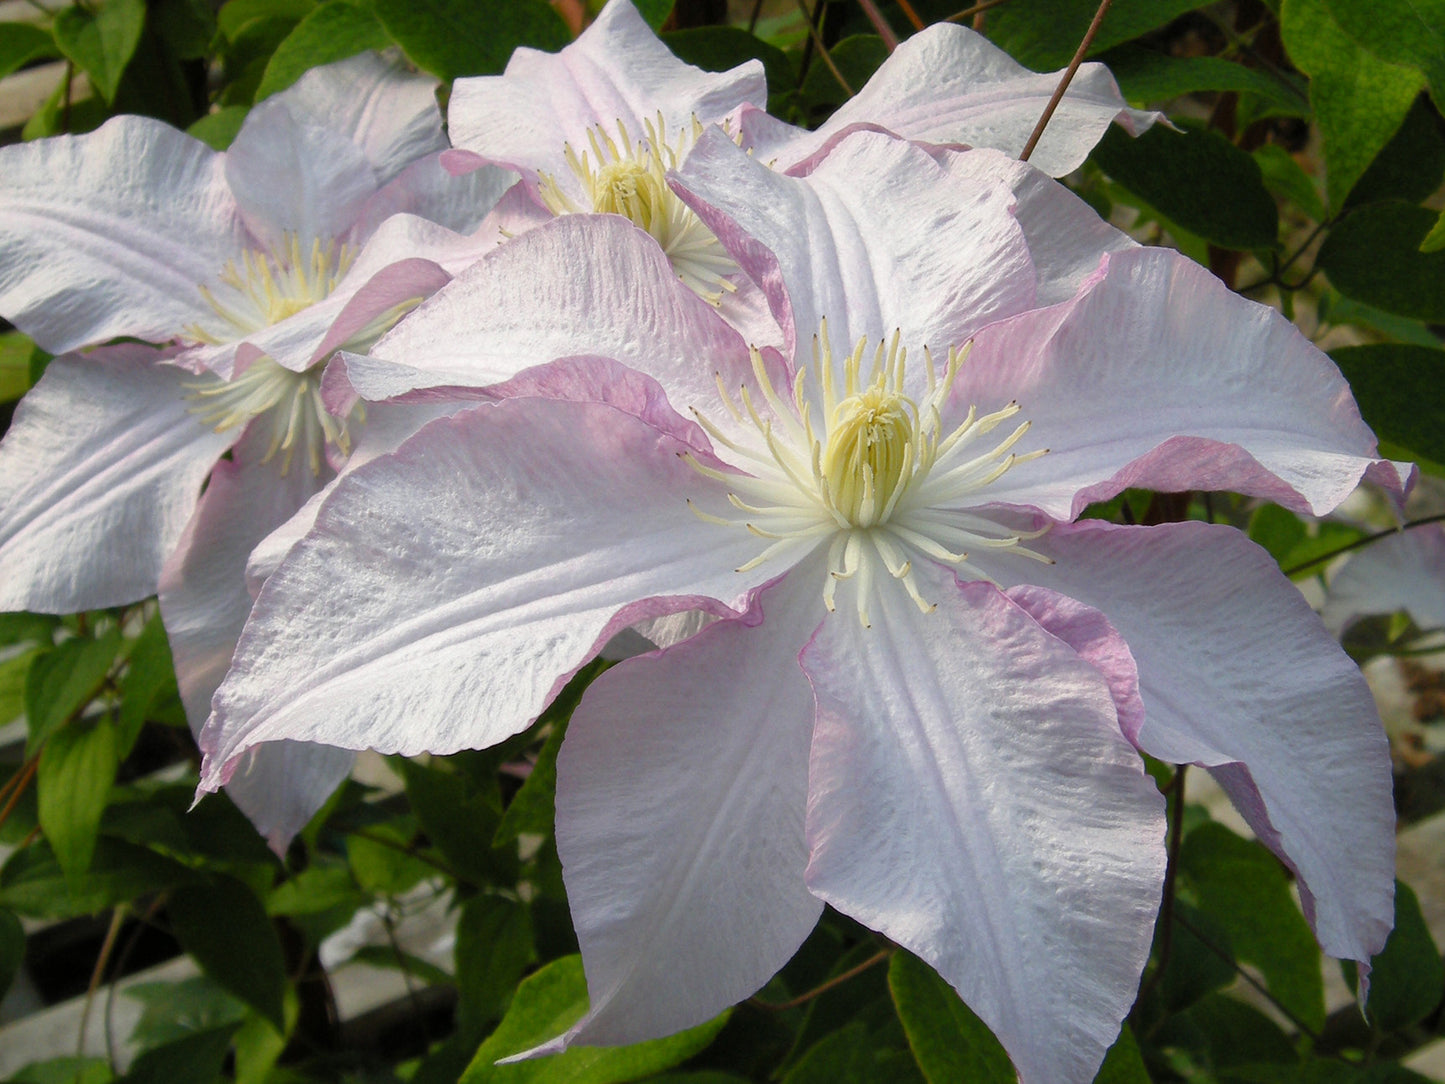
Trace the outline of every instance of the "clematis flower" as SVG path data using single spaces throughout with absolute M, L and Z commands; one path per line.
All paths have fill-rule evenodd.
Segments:
M 1428 524 L 1395 533 L 1373 542 L 1361 552 L 1351 556 L 1331 580 L 1322 613 L 1325 623 L 1338 634 L 1360 617 L 1406 611 L 1421 630 L 1445 629 L 1445 526 Z
M 628 0 L 612 0 L 582 36 L 555 55 L 524 48 L 516 51 L 503 76 L 457 79 L 449 108 L 449 130 L 456 150 L 446 160 L 457 171 L 491 161 L 521 172 L 534 196 L 529 206 L 519 189 L 507 227 L 513 234 L 557 214 L 620 213 L 655 238 L 684 282 L 715 305 L 738 287 L 737 264 L 708 228 L 670 191 L 664 174 L 681 164 L 704 127 L 723 122 L 759 160 L 784 171 L 804 171 L 840 137 L 860 127 L 887 130 L 906 138 L 934 143 L 970 144 L 1019 153 L 1059 82 L 1061 73 L 1033 74 L 975 32 L 949 23 L 932 26 L 901 44 L 860 92 L 814 132 L 788 124 L 764 113 L 768 90 L 761 62 L 753 60 L 723 73 L 707 73 L 681 61 L 660 41 Z M 1082 65 L 1036 151 L 1033 164 L 1057 176 L 1077 169 L 1112 121 L 1138 132 L 1158 116 L 1127 108 L 1107 68 L 1094 63 Z M 745 303 L 731 302 L 727 313 L 740 325 L 749 319 Z
M 1026 1082 L 1090 1081 L 1135 994 L 1165 873 L 1164 808 L 1136 750 L 1210 768 L 1264 839 L 1298 875 L 1307 914 L 1327 951 L 1367 963 L 1392 922 L 1392 816 L 1386 743 L 1364 681 L 1270 558 L 1235 530 L 1196 522 L 1132 528 L 1075 519 L 1087 504 L 1130 486 L 1232 488 L 1317 512 L 1334 506 L 1366 475 L 1401 492 L 1408 472 L 1379 458 L 1337 369 L 1278 314 L 1239 298 L 1178 253 L 1138 248 L 1041 173 L 994 151 L 927 150 L 874 132 L 850 133 L 801 178 L 772 172 L 716 131 L 704 135 L 674 183 L 769 300 L 788 352 L 753 348 L 686 287 L 647 235 L 614 217 L 571 216 L 536 228 L 482 259 L 344 372 L 361 397 L 420 401 L 470 385 L 485 403 L 438 421 L 342 480 L 262 590 L 203 735 L 202 788 L 215 789 L 257 744 L 293 739 L 407 754 L 487 746 L 523 729 L 613 632 L 644 619 L 698 609 L 720 618 L 686 641 L 618 664 L 589 686 L 571 720 L 558 762 L 557 839 L 592 1000 L 587 1015 L 538 1054 L 578 1043 L 637 1042 L 698 1023 L 758 989 L 794 953 L 827 902 L 927 960 L 996 1033 Z
M 48 351 L 62 353 L 22 402 L 0 451 L 0 609 L 69 612 L 130 603 L 158 591 L 188 716 L 199 728 L 251 605 L 244 572 L 250 550 L 323 486 L 352 449 L 362 415 L 326 406 L 319 388 L 322 362 L 343 344 L 362 349 L 493 242 L 471 235 L 514 176 L 496 168 L 454 180 L 438 164 L 444 140 L 433 80 L 408 73 L 373 54 L 315 70 L 251 111 L 231 150 L 221 154 L 153 119 L 120 116 L 93 133 L 0 149 L 0 311 Z M 336 750 L 275 748 L 231 787 L 234 798 L 278 847 L 312 812 L 317 779 L 339 780 L 351 759 Z M 162 350 L 137 344 L 68 353 L 120 335 L 171 344 Z

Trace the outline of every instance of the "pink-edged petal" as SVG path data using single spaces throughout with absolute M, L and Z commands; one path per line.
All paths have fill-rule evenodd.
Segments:
M 713 308 L 680 283 L 662 251 L 648 235 L 619 216 L 566 215 L 502 245 L 459 276 L 374 347 L 370 354 L 389 365 L 379 367 L 380 382 L 368 383 L 365 361 L 348 359 L 352 383 L 363 398 L 387 398 L 418 388 L 457 385 L 484 387 L 506 381 L 526 369 L 561 358 L 586 355 L 611 357 L 660 381 L 677 409 L 716 402 L 718 373 L 733 388 L 752 377 L 746 344 Z M 410 378 L 397 365 L 413 370 Z
M 279 95 L 253 108 L 225 157 L 225 175 L 249 230 L 274 252 L 285 252 L 288 234 L 298 238 L 304 255 L 310 253 L 314 240 L 325 245 L 346 235 L 368 199 L 380 188 L 380 179 L 359 147 L 340 132 L 295 117 Z
M 986 490 L 990 500 L 1036 506 L 1059 520 L 1075 517 L 1090 502 L 1106 499 L 1133 485 L 1164 491 L 1196 489 L 1232 490 L 1267 498 L 1297 511 L 1325 514 L 1368 476 L 1398 494 L 1409 487 L 1409 469 L 1377 458 L 1377 446 L 1336 366 L 1278 312 L 1234 295 L 1208 271 L 1170 249 L 1137 248 L 1111 253 L 1100 272 L 1069 302 L 994 324 L 977 335 L 945 412 L 945 424 L 973 405 L 988 412 L 1016 399 L 1032 428 L 1015 447 L 1017 454 L 1047 448 L 1048 454 L 1011 470 Z
M 44 139 L 0 149 L 0 313 L 53 354 L 123 336 L 168 342 L 186 325 L 210 314 L 197 285 L 214 279 L 225 262 L 249 243 L 223 176 L 223 158 L 201 142 L 153 119 L 127 116 L 112 119 L 91 134 Z
M 350 297 L 332 322 L 320 344 L 311 354 L 310 363 L 315 365 L 343 348 L 363 349 L 419 303 L 450 281 L 450 275 L 433 260 L 412 257 L 390 264 L 374 275 Z
M 376 227 L 392 215 L 406 213 L 434 222 L 460 234 L 469 234 L 477 230 L 505 193 L 518 182 L 514 172 L 496 167 L 489 167 L 456 177 L 441 166 L 439 153 L 433 153 L 411 164 L 370 198 L 360 214 L 355 230 L 359 236 L 370 236 Z
M 1327 626 L 1337 633 L 1359 617 L 1406 611 L 1421 629 L 1445 629 L 1445 528 L 1436 523 L 1387 535 L 1351 557 L 1331 580 L 1322 616 Z
M 570 906 L 588 976 L 590 1010 L 569 1032 L 532 1053 L 550 1053 L 574 1043 L 623 1044 L 659 1037 L 701 1023 L 760 988 L 792 955 L 821 914 L 822 904 L 805 887 L 803 873 L 809 857 L 804 836 L 813 699 L 796 656 L 824 615 L 818 583 L 825 570 L 815 561 L 799 567 L 760 595 L 762 613 L 716 622 L 688 642 L 622 663 L 592 683 L 573 715 L 557 763 L 557 839 Z
M 1165 866 L 1163 801 L 1121 731 L 1109 689 L 1097 670 L 988 583 L 953 585 L 934 575 L 938 609 L 925 616 L 894 581 L 879 586 L 867 628 L 842 607 L 827 619 L 801 657 L 818 703 L 810 768 L 808 885 L 819 897 L 925 959 L 949 982 L 1003 1043 L 1025 1084 L 1090 1082 L 1132 1002 L 1149 947 Z
M 695 118 L 706 124 L 722 118 L 746 101 L 761 107 L 768 97 L 762 63 L 751 60 L 725 73 L 709 73 L 679 60 L 655 35 L 628 1 L 613 0 L 577 40 L 556 55 L 518 48 L 503 75 L 456 80 L 447 115 L 453 145 L 534 177 L 539 170 L 568 180 L 563 148 L 569 141 L 580 152 L 587 148 L 587 130 L 600 125 L 615 138 L 620 121 L 633 139 L 646 136 L 646 124 L 661 116 L 669 141 Z
M 1033 73 L 979 34 L 959 26 L 937 23 L 905 41 L 893 52 L 863 88 L 814 132 L 795 131 L 787 140 L 775 139 L 753 148 L 758 158 L 792 165 L 821 150 L 839 132 L 854 124 L 876 125 L 906 139 L 994 148 L 1014 157 L 1020 154 L 1064 73 Z M 1063 176 L 1080 166 L 1111 123 L 1119 121 L 1135 135 L 1150 126 L 1161 115 L 1128 108 L 1112 76 L 1101 63 L 1085 63 L 1077 71 L 1030 158 L 1030 163 L 1051 176 Z
M 513 398 L 431 422 L 390 456 L 372 461 L 342 479 L 318 512 L 315 526 L 266 582 L 200 741 L 207 756 L 202 785 L 210 790 L 224 783 L 236 756 L 260 742 L 291 739 L 409 754 L 484 747 L 526 727 L 578 666 L 617 630 L 650 615 L 695 607 L 735 613 L 767 573 L 735 573 L 757 550 L 745 532 L 721 532 L 694 515 L 688 497 L 715 512 L 727 507 L 718 486 L 709 485 L 679 456 L 689 446 L 610 405 Z
M 1137 666 L 1146 720 L 1136 736 L 1139 747 L 1162 760 L 1209 766 L 1258 835 L 1298 874 L 1303 904 L 1324 950 L 1332 955 L 1365 962 L 1381 948 L 1392 922 L 1394 812 L 1387 742 L 1370 692 L 1361 674 L 1268 554 L 1231 528 L 1195 522 L 1132 528 L 1087 521 L 1057 528 L 1028 545 L 1055 558 L 1053 566 L 996 557 L 985 566 L 993 577 L 1042 585 L 1100 610 L 1126 639 Z
M 926 150 L 875 132 L 857 132 L 841 144 L 806 178 L 780 175 L 746 154 L 716 127 L 701 136 L 673 184 L 745 270 L 762 288 L 795 353 L 811 340 L 825 317 L 834 348 L 851 348 L 860 337 L 880 340 L 901 327 L 912 350 L 927 344 L 943 355 L 987 323 L 1032 307 L 1035 299 L 1035 275 L 1024 236 L 1012 214 L 1012 192 L 1002 184 L 953 179 Z
M 236 446 L 233 459 L 218 462 L 185 532 L 161 573 L 158 595 L 182 698 L 193 731 L 197 733 L 209 714 L 211 698 L 228 667 L 253 601 L 244 576 L 251 547 L 290 517 L 325 481 L 303 468 L 283 472 L 279 457 L 263 463 L 270 438 L 252 427 Z M 350 768 L 351 753 L 284 743 L 261 750 L 233 779 L 230 796 L 277 851 L 283 851 L 293 835 L 323 803 Z
M 133 602 L 155 592 L 163 562 L 179 540 L 213 463 L 238 436 L 234 431 L 216 434 L 192 415 L 186 385 L 194 378 L 182 369 L 162 363 L 162 355 L 144 346 L 128 345 L 57 358 L 21 402 L 0 451 L 0 562 L 6 571 L 0 581 L 0 609 L 66 613 Z
M 436 96 L 438 87 L 436 78 L 407 70 L 402 63 L 367 53 L 313 69 L 269 101 L 280 102 L 300 122 L 334 131 L 359 148 L 383 184 L 417 159 L 446 149 L 446 140 Z

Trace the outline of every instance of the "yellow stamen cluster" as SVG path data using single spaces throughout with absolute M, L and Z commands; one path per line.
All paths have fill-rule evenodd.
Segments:
M 198 289 L 221 323 L 208 326 L 194 325 L 186 329 L 187 337 L 209 346 L 229 343 L 273 325 L 327 298 L 354 261 L 355 251 L 350 245 L 314 240 L 309 253 L 304 253 L 298 235 L 287 233 L 279 253 L 247 249 L 238 261 L 228 260 L 214 286 L 201 285 Z
M 740 270 L 715 236 L 667 184 L 666 171 L 677 167 L 704 129 L 696 119 L 669 145 L 661 112 L 654 121 L 647 121 L 645 138 L 634 141 L 621 121 L 617 122 L 618 141 L 599 125 L 587 132 L 591 151 L 579 155 L 570 144 L 565 147 L 565 159 L 586 200 L 573 199 L 550 174 L 540 174 L 540 196 L 553 215 L 576 213 L 609 213 L 622 215 L 656 239 L 684 284 L 713 305 L 720 305 L 723 295 L 737 288 L 729 278 Z
M 896 332 L 890 343 L 879 343 L 867 367 L 867 339 L 861 340 L 839 368 L 834 363 L 825 323 L 814 342 L 813 365 L 797 370 L 789 403 L 777 394 L 760 353 L 752 351 L 753 374 L 764 404 L 744 385 L 735 398 L 719 383 L 722 404 L 735 420 L 756 431 L 759 441 L 733 439 L 696 410 L 695 417 L 717 444 L 740 460 L 746 475 L 721 471 L 686 457 L 698 472 L 729 487 L 728 500 L 743 517 L 726 518 L 695 510 L 707 521 L 744 528 L 770 543 L 739 572 L 828 539 L 828 576 L 823 591 L 825 605 L 832 611 L 839 582 L 855 580 L 859 616 L 865 625 L 877 560 L 926 613 L 935 607 L 920 594 L 910 554 L 921 554 L 976 579 L 988 578 L 969 563 L 968 547 L 1002 549 L 1045 562 L 1049 559 L 1019 544 L 1042 533 L 1012 530 L 966 508 L 983 502 L 977 494 L 1014 466 L 1046 454 L 1043 449 L 1016 455 L 1011 450 L 1030 428 L 1025 421 L 991 449 L 974 455 L 968 446 L 1020 412 L 1016 402 L 981 417 L 971 408 L 961 422 L 945 433 L 941 413 L 967 352 L 951 349 L 941 375 L 926 347 L 927 381 L 921 401 L 905 393 L 906 353 Z M 814 421 L 815 399 L 822 419 L 821 427 Z

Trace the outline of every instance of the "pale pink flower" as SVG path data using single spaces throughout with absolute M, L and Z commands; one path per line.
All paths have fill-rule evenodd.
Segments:
M 676 185 L 769 301 L 789 351 L 755 350 L 687 288 L 648 236 L 613 216 L 566 216 L 517 238 L 459 277 L 344 374 L 363 397 L 423 400 L 469 385 L 488 403 L 429 424 L 397 449 L 344 477 L 262 591 L 203 736 L 203 788 L 218 787 L 249 748 L 287 738 L 407 754 L 489 746 L 523 729 L 612 634 L 641 620 L 696 609 L 721 617 L 690 640 L 619 664 L 591 685 L 574 714 L 558 764 L 557 839 L 591 992 L 591 1010 L 552 1045 L 637 1042 L 698 1023 L 759 988 L 791 956 L 827 902 L 928 960 L 997 1033 L 1027 1082 L 1089 1081 L 1136 993 L 1165 869 L 1163 804 L 1135 750 L 1210 768 L 1266 843 L 1297 873 L 1307 914 L 1327 952 L 1367 963 L 1392 922 L 1392 817 L 1386 744 L 1365 683 L 1269 556 L 1233 529 L 1194 522 L 1137 528 L 1074 520 L 1087 504 L 1131 486 L 1236 489 L 1317 514 L 1336 506 L 1365 475 L 1401 492 L 1408 474 L 1379 457 L 1338 370 L 1278 314 L 1242 299 L 1178 253 L 1136 247 L 1044 175 L 993 151 L 929 151 L 870 132 L 848 135 L 801 178 L 771 172 L 717 131 L 703 136 Z

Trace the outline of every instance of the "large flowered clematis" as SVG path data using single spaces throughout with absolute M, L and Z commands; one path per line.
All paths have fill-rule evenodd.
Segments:
M 361 414 L 328 409 L 318 388 L 324 361 L 340 347 L 363 348 L 495 241 L 473 233 L 514 176 L 497 168 L 454 179 L 438 163 L 445 144 L 433 81 L 369 54 L 311 72 L 252 111 L 229 151 L 220 153 L 158 121 L 126 115 L 92 133 L 0 149 L 0 311 L 47 350 L 61 353 L 123 335 L 169 345 L 162 350 L 136 344 L 63 354 L 22 402 L 0 451 L 0 609 L 66 612 L 125 604 L 159 592 L 188 716 L 200 726 L 251 604 L 244 573 L 249 551 L 324 485 L 354 446 Z M 350 758 L 333 749 L 264 752 L 231 792 L 278 846 L 303 822 L 319 778 L 343 775 Z
M 491 161 L 518 170 L 527 179 L 535 199 L 512 203 L 511 232 L 558 214 L 602 212 L 623 214 L 656 239 L 685 283 L 715 304 L 745 281 L 729 253 L 668 187 L 665 172 L 680 164 L 705 126 L 723 122 L 756 158 L 780 170 L 806 170 L 836 139 L 860 127 L 888 130 L 905 138 L 935 143 L 968 144 L 1020 153 L 1062 74 L 1030 72 L 975 32 L 949 23 L 932 26 L 903 43 L 860 91 L 815 132 L 790 125 L 763 112 L 768 93 L 761 62 L 753 60 L 724 73 L 709 73 L 682 62 L 659 40 L 628 0 L 612 0 L 580 38 L 555 55 L 524 48 L 517 50 L 503 75 L 457 80 L 448 110 L 449 132 L 457 151 L 447 158 L 456 170 Z M 1083 64 L 1032 158 L 1035 165 L 1056 176 L 1077 168 L 1112 121 L 1136 131 L 1148 126 L 1157 115 L 1127 108 L 1111 76 L 1101 64 Z M 746 305 L 729 305 L 728 312 L 739 323 L 746 318 Z
M 1386 743 L 1364 681 L 1269 557 L 1234 530 L 1198 522 L 1132 528 L 1074 519 L 1087 503 L 1131 486 L 1233 488 L 1318 513 L 1334 506 L 1366 475 L 1400 491 L 1408 478 L 1378 456 L 1337 369 L 1278 314 L 1239 298 L 1178 253 L 1137 248 L 1043 174 L 993 151 L 930 151 L 868 131 L 839 140 L 805 177 L 785 177 L 754 161 L 720 131 L 703 137 L 676 183 L 771 303 L 789 351 L 755 350 L 684 286 L 647 235 L 615 217 L 572 216 L 538 227 L 480 261 L 345 372 L 357 394 L 422 399 L 470 385 L 492 401 L 439 421 L 341 481 L 262 591 L 203 736 L 203 788 L 215 788 L 255 745 L 287 738 L 409 754 L 490 745 L 525 727 L 611 634 L 640 620 L 695 609 L 721 617 L 689 640 L 618 664 L 590 686 L 574 715 L 558 761 L 557 838 L 591 994 L 591 1010 L 555 1044 L 636 1042 L 697 1023 L 759 988 L 791 956 L 827 902 L 928 960 L 995 1031 L 1027 1082 L 1089 1081 L 1132 1000 L 1147 953 L 1165 865 L 1163 804 L 1136 751 L 1210 767 L 1262 837 L 1298 874 L 1307 913 L 1328 952 L 1367 962 L 1392 922 L 1392 816 Z

